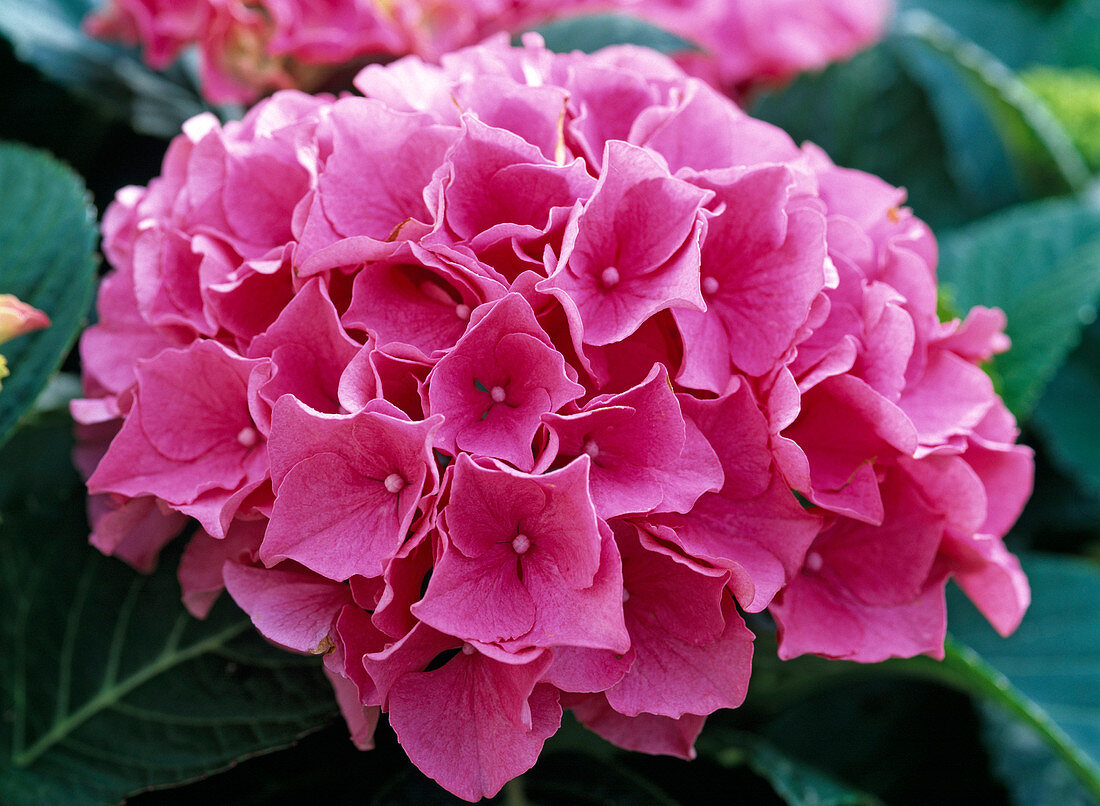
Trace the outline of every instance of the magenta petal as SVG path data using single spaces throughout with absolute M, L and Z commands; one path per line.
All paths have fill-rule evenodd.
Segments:
M 428 445 L 437 421 L 413 423 L 368 409 L 353 415 L 321 415 L 288 396 L 278 402 L 272 419 L 272 459 L 276 499 L 260 556 L 267 565 L 291 558 L 331 579 L 344 580 L 355 574 L 376 577 L 404 541 L 426 483 L 434 480 L 435 466 Z
M 705 716 L 686 714 L 677 718 L 644 713 L 633 716 L 623 715 L 612 708 L 604 694 L 598 693 L 568 704 L 579 722 L 590 730 L 622 749 L 656 755 L 669 755 L 689 760 L 695 758 L 694 743 L 705 723 Z
M 380 715 L 380 709 L 376 706 L 364 706 L 360 703 L 357 688 L 350 680 L 335 673 L 325 667 L 324 671 L 333 687 L 338 705 L 349 729 L 351 740 L 358 750 L 369 750 L 374 748 L 374 734 Z
M 1009 553 L 1000 539 L 991 535 L 975 535 L 965 539 L 948 538 L 945 542 L 945 554 L 952 558 L 952 574 L 959 585 L 975 605 L 1002 636 L 1008 636 L 1018 627 L 1031 601 L 1030 587 L 1017 558 Z
M 518 638 L 528 633 L 535 622 L 536 605 L 518 574 L 518 565 L 515 552 L 506 544 L 489 549 L 476 559 L 469 559 L 453 548 L 446 550 L 435 566 L 422 600 L 412 606 L 411 611 L 415 616 L 436 629 L 466 640 L 475 640 L 489 643 Z
M 535 684 L 551 660 L 547 654 L 535 662 L 520 666 L 501 664 L 478 653 L 461 653 L 437 671 L 407 674 L 394 685 L 389 698 L 389 720 L 410 760 L 423 772 L 456 795 L 470 801 L 493 796 L 508 781 L 533 766 L 546 739 L 558 730 L 562 712 L 555 689 Z M 526 721 L 520 717 L 524 710 L 530 711 Z
M 302 288 L 272 326 L 253 340 L 248 353 L 250 357 L 268 356 L 273 359 L 274 370 L 272 378 L 259 391 L 271 406 L 284 394 L 292 394 L 299 400 L 317 410 L 335 413 L 339 411 L 338 386 L 344 369 L 359 351 L 360 346 L 346 334 L 341 325 L 335 308 L 319 279 L 313 279 Z
M 383 241 L 408 218 L 428 222 L 430 215 L 421 193 L 457 131 L 448 127 L 437 126 L 430 116 L 395 112 L 374 100 L 348 97 L 334 103 L 330 118 L 333 141 L 333 155 L 326 165 L 302 240 L 305 251 L 311 252 L 343 236 L 365 235 Z
M 786 659 L 809 653 L 830 658 L 876 663 L 892 657 L 911 657 L 922 653 L 942 659 L 946 625 L 946 610 L 942 583 L 931 587 L 914 600 L 900 604 L 877 606 L 860 603 L 827 581 L 802 575 L 791 581 L 771 609 L 779 628 L 779 657 Z
M 197 342 L 186 350 L 166 350 L 138 367 L 138 395 L 127 419 L 88 483 L 91 492 L 111 492 L 133 497 L 151 494 L 177 505 L 193 502 L 204 491 L 217 489 L 232 491 L 248 476 L 252 454 L 264 451 L 248 409 L 247 387 L 249 372 L 263 361 L 243 359 L 215 342 Z
M 795 180 L 789 168 L 774 166 L 747 172 L 728 184 L 700 179 L 700 184 L 717 192 L 716 200 L 726 205 L 724 211 L 709 221 L 702 252 L 702 289 L 708 308 L 703 312 L 678 309 L 673 312 L 685 341 L 685 365 L 678 379 L 686 385 L 721 393 L 729 377 L 729 361 L 750 375 L 766 374 L 791 347 L 800 328 L 807 319 L 812 302 L 823 288 L 826 253 L 824 218 L 816 210 L 792 205 L 791 198 Z
M 612 141 L 607 144 L 601 178 L 593 195 L 567 227 L 557 270 L 537 288 L 556 297 L 569 310 L 574 309 L 583 327 L 584 343 L 603 346 L 624 339 L 656 312 L 679 305 L 705 311 L 699 284 L 699 245 L 704 232 L 701 204 L 711 194 L 671 176 L 662 160 L 640 148 Z
M 223 568 L 228 561 L 251 566 L 255 562 L 256 554 L 266 528 L 266 521 L 236 521 L 223 539 L 217 539 L 200 530 L 190 539 L 181 559 L 177 574 L 182 591 L 182 599 L 189 612 L 197 618 L 205 618 L 224 587 Z
M 589 403 L 582 412 L 572 415 L 544 415 L 543 419 L 558 439 L 558 457 L 569 458 L 587 454 L 592 461 L 590 481 L 592 497 L 599 515 L 605 519 L 633 512 L 647 512 L 667 501 L 668 505 L 689 508 L 702 493 L 720 488 L 722 475 L 714 454 L 701 436 L 693 439 L 691 453 L 682 467 L 681 457 L 686 445 L 684 419 L 664 368 L 657 364 L 643 383 L 621 394 L 600 398 Z
M 564 581 L 575 589 L 591 586 L 601 562 L 602 539 L 588 492 L 589 460 L 585 456 L 560 470 L 540 475 L 529 475 L 502 468 L 482 468 L 464 455 L 458 458 L 447 517 L 450 537 L 454 545 L 466 556 L 475 557 L 498 545 L 509 545 L 524 561 L 545 558 L 556 566 Z M 520 535 L 526 538 L 522 547 L 515 542 Z
M 719 708 L 736 707 L 744 700 L 750 674 L 753 638 L 725 591 L 725 577 L 663 551 L 654 551 L 637 542 L 631 526 L 616 531 L 624 556 L 624 576 L 626 621 L 636 658 L 625 678 L 605 693 L 612 708 L 629 717 L 645 712 L 679 719 L 684 714 L 707 714 Z
M 551 346 L 548 337 L 539 326 L 529 305 L 520 294 L 512 294 L 476 310 L 472 325 L 453 349 L 437 363 L 428 380 L 427 402 L 431 414 L 444 414 L 444 421 L 437 435 L 437 446 L 450 452 L 462 450 L 499 457 L 526 471 L 533 467 L 531 444 L 543 413 L 555 411 L 585 391 L 566 376 L 563 355 Z
M 330 633 L 341 609 L 352 601 L 348 587 L 308 573 L 251 567 L 230 561 L 223 569 L 226 588 L 237 603 L 252 619 L 258 630 L 271 641 L 299 652 L 315 654 L 326 651 Z

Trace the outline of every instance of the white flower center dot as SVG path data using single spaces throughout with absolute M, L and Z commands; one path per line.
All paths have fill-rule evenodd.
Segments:
M 388 492 L 395 494 L 401 491 L 406 485 L 406 480 L 399 474 L 393 473 L 388 475 L 384 481 L 384 486 Z
M 244 427 L 239 432 L 237 436 L 237 441 L 244 447 L 248 448 L 253 446 L 259 441 L 259 434 L 253 427 Z
M 455 308 L 455 314 L 459 320 L 466 321 L 470 318 L 471 310 L 469 306 L 465 304 L 458 304 Z
M 490 389 L 489 395 L 493 402 L 498 403 L 503 403 L 506 398 L 506 392 L 504 388 L 500 386 L 495 386 Z
M 464 655 L 470 655 L 474 654 L 475 650 L 473 646 L 468 643 L 464 643 L 461 650 Z
M 812 572 L 817 572 L 821 570 L 824 564 L 822 556 L 816 552 L 809 552 L 806 556 L 805 563 L 806 567 Z
M 599 448 L 594 439 L 589 439 L 584 443 L 583 452 L 589 456 L 593 461 L 599 454 Z
M 719 285 L 717 279 L 711 276 L 703 277 L 702 284 L 702 289 L 705 294 L 712 295 L 718 291 Z
M 628 591 L 624 588 L 622 592 L 622 601 L 624 604 L 629 601 L 630 595 Z
M 620 275 L 617 269 L 613 267 L 609 267 L 604 269 L 601 275 L 601 282 L 605 288 L 611 288 L 618 284 L 620 280 Z
M 531 546 L 531 541 L 525 534 L 517 534 L 512 541 L 512 546 L 515 552 L 521 555 L 527 552 Z

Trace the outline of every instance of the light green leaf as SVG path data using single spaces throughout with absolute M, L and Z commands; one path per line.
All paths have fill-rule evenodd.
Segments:
M 247 618 L 224 597 L 206 621 L 196 621 L 182 609 L 171 556 L 155 574 L 145 577 L 87 547 L 82 496 L 69 463 L 71 422 L 57 425 L 21 429 L 0 457 L 6 467 L 19 466 L 21 473 L 0 475 L 0 711 L 0 802 L 7 806 L 78 805 L 114 802 L 135 791 L 177 784 L 219 771 L 248 756 L 282 747 L 331 720 L 334 700 L 315 658 L 303 658 L 270 647 L 257 637 Z
M 10 435 L 68 353 L 87 314 L 94 290 L 96 270 L 94 213 L 81 180 L 71 170 L 44 153 L 17 144 L 0 144 L 0 293 L 10 293 L 47 313 L 52 323 L 49 329 L 20 337 L 0 347 L 0 353 L 7 358 L 11 371 L 0 392 L 0 445 Z
M 698 49 L 694 45 L 675 35 L 651 24 L 630 16 L 618 14 L 603 14 L 572 17 L 552 22 L 534 29 L 545 38 L 547 47 L 556 52 L 569 52 L 578 50 L 589 53 L 611 45 L 632 44 L 667 53 Z
M 1082 189 L 1088 180 L 1089 170 L 1083 158 L 1062 126 L 1046 106 L 1013 72 L 986 50 L 966 39 L 932 15 L 917 9 L 901 14 L 895 27 L 901 35 L 911 37 L 941 55 L 959 72 L 988 113 L 1012 159 L 1013 164 L 1022 174 L 1028 185 L 1041 195 L 1045 195 Z
M 764 739 L 748 733 L 728 730 L 706 730 L 697 744 L 700 753 L 728 768 L 745 764 L 758 775 L 768 781 L 779 796 L 790 806 L 876 806 L 881 801 L 841 782 L 808 764 L 784 753 Z
M 1028 204 L 941 236 L 940 280 L 951 287 L 953 301 L 962 312 L 977 304 L 1002 307 L 1008 317 L 1007 331 L 1013 342 L 1012 350 L 994 358 L 993 369 L 1002 382 L 1001 391 L 1007 405 L 1019 418 L 1027 417 L 1064 358 L 1078 341 L 1081 330 L 1096 314 L 1095 303 L 1100 291 L 1100 208 L 1085 200 L 1063 199 Z
M 91 0 L 0 0 L 0 34 L 10 41 L 20 59 L 33 65 L 53 80 L 92 100 L 102 109 L 131 122 L 135 129 L 143 133 L 168 137 L 177 134 L 183 121 L 207 108 L 198 95 L 190 78 L 181 66 L 161 74 L 148 68 L 134 49 L 92 39 L 81 30 L 81 21 L 97 4 Z

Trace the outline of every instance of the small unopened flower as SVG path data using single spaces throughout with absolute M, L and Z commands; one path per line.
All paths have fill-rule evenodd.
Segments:
M 48 327 L 50 323 L 48 316 L 41 311 L 23 302 L 13 295 L 9 294 L 0 294 L 0 344 L 24 334 Z M 6 359 L 0 354 L 0 379 L 7 377 L 11 374 Z

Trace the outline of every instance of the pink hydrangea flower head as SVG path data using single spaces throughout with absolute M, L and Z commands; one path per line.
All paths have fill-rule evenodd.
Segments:
M 773 614 L 783 658 L 805 653 L 864 661 L 943 651 L 945 583 L 953 577 L 1002 633 L 1013 630 L 1029 601 L 1026 580 L 1002 541 L 1031 489 L 1032 458 L 979 363 L 1007 346 L 1000 312 L 978 308 L 962 322 L 935 318 L 935 240 L 894 189 L 871 176 L 838 168 L 811 144 L 801 148 L 659 54 L 630 47 L 556 56 L 530 37 L 521 49 L 500 41 L 447 55 L 437 67 L 415 59 L 367 67 L 356 80 L 362 94 L 333 99 L 279 91 L 234 124 L 196 117 L 169 148 L 161 175 L 145 188 L 124 188 L 104 217 L 105 251 L 114 268 L 101 285 L 98 322 L 82 338 L 85 398 L 74 402 L 96 546 L 147 571 L 170 538 L 191 529 L 178 573 L 187 607 L 202 618 L 225 590 L 270 641 L 293 652 L 320 654 L 357 747 L 369 747 L 381 713 L 419 769 L 468 801 L 488 796 L 532 765 L 567 708 L 587 727 L 624 748 L 687 757 L 708 713 L 740 705 L 750 684 L 753 638 L 740 612 Z

